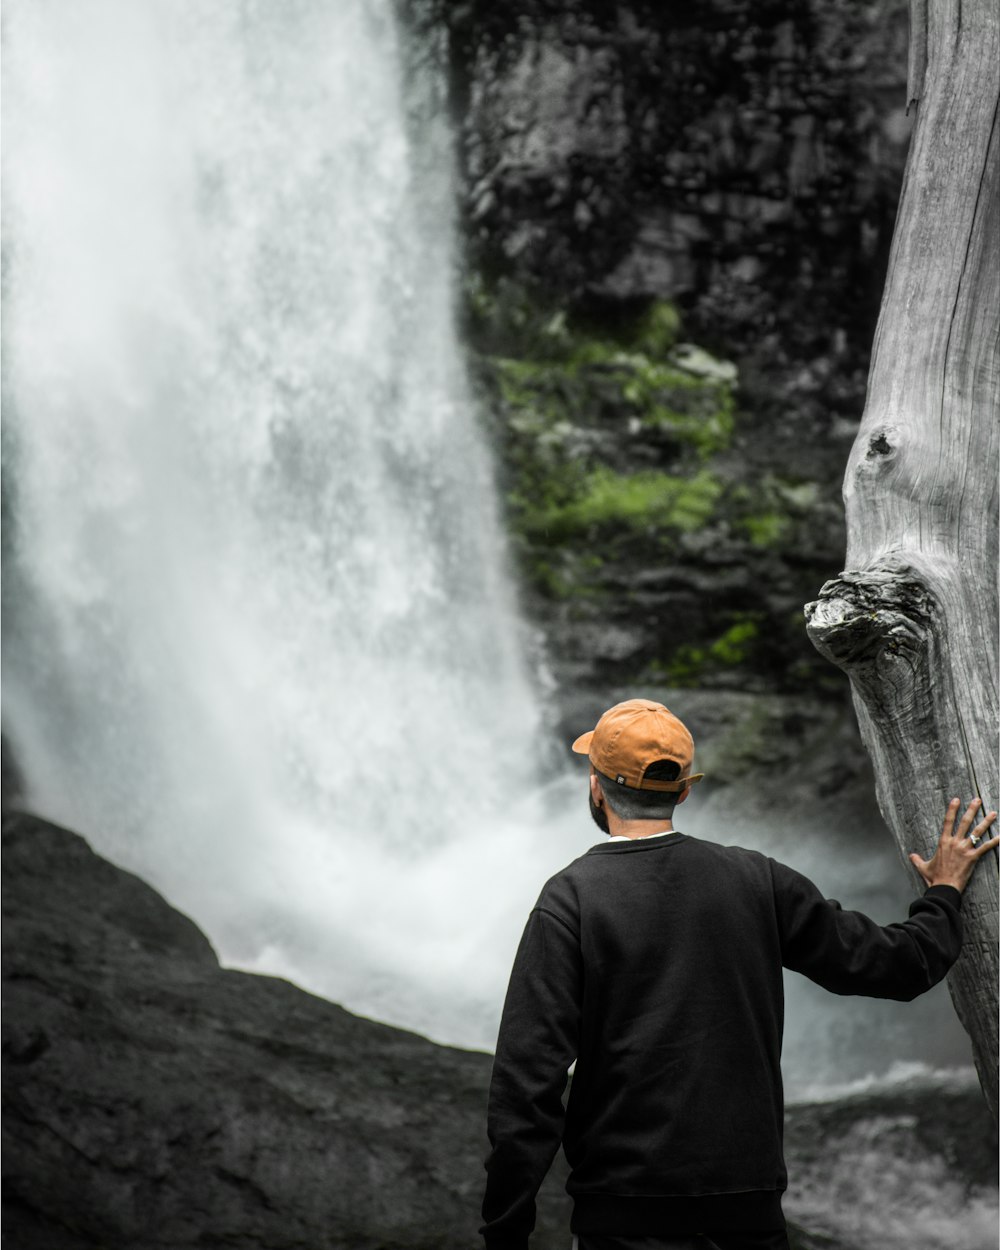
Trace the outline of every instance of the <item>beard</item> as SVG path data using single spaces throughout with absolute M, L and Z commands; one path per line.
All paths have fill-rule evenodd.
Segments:
M 606 811 L 595 803 L 592 793 L 589 793 L 589 804 L 591 817 L 599 829 L 606 834 L 610 834 L 610 829 Z

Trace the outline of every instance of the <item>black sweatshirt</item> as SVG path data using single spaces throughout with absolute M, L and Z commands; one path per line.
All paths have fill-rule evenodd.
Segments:
M 573 1232 L 626 1235 L 781 1227 L 780 1196 L 787 1182 L 782 1150 L 783 1104 L 780 1057 L 783 1016 L 782 966 L 796 970 L 833 992 L 910 1001 L 944 978 L 961 946 L 960 892 L 949 886 L 933 887 L 911 905 L 907 922 L 881 927 L 861 913 L 844 911 L 799 873 L 752 850 L 719 846 L 677 832 L 667 837 L 599 844 L 548 881 L 531 913 L 517 953 L 504 1008 L 490 1090 L 483 1236 L 489 1248 L 525 1249 L 535 1218 L 535 1196 L 561 1141 L 572 1171 L 566 1187 L 574 1199 Z M 569 1065 L 577 1060 L 565 1115 L 562 1101 Z

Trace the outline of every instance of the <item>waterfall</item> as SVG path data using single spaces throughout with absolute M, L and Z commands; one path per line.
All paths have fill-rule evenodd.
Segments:
M 488 452 L 467 387 L 453 323 L 454 231 L 448 130 L 434 58 L 407 65 L 390 0 L 283 3 L 187 0 L 16 0 L 7 7 L 5 223 L 7 234 L 4 721 L 38 810 L 88 835 L 102 852 L 147 876 L 205 927 L 228 961 L 286 973 L 357 1008 L 445 1036 L 468 1035 L 469 998 L 454 989 L 465 968 L 472 998 L 484 964 L 510 960 L 488 937 L 498 909 L 516 910 L 496 876 L 502 862 L 531 852 L 529 834 L 515 818 L 512 780 L 532 777 L 540 724 L 506 572 Z M 495 1021 L 500 971 L 482 991 L 482 1010 Z M 518 896 L 516 929 L 537 887 L 537 875 Z

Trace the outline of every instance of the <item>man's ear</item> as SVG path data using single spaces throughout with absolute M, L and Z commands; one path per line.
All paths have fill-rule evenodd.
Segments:
M 591 795 L 595 804 L 599 807 L 603 806 L 604 798 L 601 784 L 595 772 L 591 771 L 589 780 L 590 780 Z
M 676 801 L 678 805 L 686 800 L 691 791 L 691 787 L 689 785 L 680 793 Z

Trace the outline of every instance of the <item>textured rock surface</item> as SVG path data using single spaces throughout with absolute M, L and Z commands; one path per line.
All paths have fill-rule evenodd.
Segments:
M 142 881 L 95 856 L 80 837 L 29 816 L 14 813 L 4 822 L 4 1244 L 15 1250 L 139 1250 L 213 1245 L 321 1250 L 472 1247 L 482 1184 L 483 1114 L 490 1056 L 440 1047 L 412 1034 L 358 1018 L 281 980 L 222 970 L 203 934 Z M 792 1241 L 797 1250 L 863 1250 L 902 1242 L 877 1240 L 886 1197 L 903 1214 L 926 1198 L 930 1176 L 939 1219 L 952 1222 L 958 1240 L 913 1244 L 979 1247 L 965 1235 L 971 1203 L 981 1224 L 990 1219 L 991 1130 L 978 1090 L 964 1086 L 956 1090 L 921 1089 L 788 1110 L 789 1211 L 798 1221 Z M 560 1161 L 541 1195 L 536 1250 L 567 1250 L 567 1215 Z
M 482 365 L 484 405 L 495 417 L 529 612 L 544 632 L 557 685 L 617 685 L 659 676 L 676 684 L 805 689 L 825 681 L 827 668 L 805 637 L 800 608 L 840 566 L 844 546 L 839 482 L 862 407 L 868 360 L 910 129 L 905 113 L 907 17 L 903 1 L 705 0 L 679 7 L 640 0 L 517 0 L 501 6 L 478 0 L 458 5 L 411 0 L 423 23 L 447 32 L 463 188 L 462 219 L 471 274 L 468 337 Z M 544 351 L 542 327 L 561 317 L 576 341 L 585 333 L 636 352 L 635 316 L 664 300 L 681 310 L 681 336 L 738 367 L 733 429 L 707 463 L 634 401 L 635 386 L 599 361 Z M 571 542 L 557 526 L 546 554 L 544 525 L 521 542 L 522 499 L 538 488 L 537 471 L 524 472 L 533 439 L 538 459 L 608 467 L 615 473 L 643 470 L 698 484 L 700 509 L 673 528 L 654 507 L 641 517 L 634 498 L 598 517 L 578 509 Z M 526 346 L 494 310 L 526 303 L 540 313 Z M 529 356 L 534 376 L 512 376 L 510 365 Z M 669 362 L 647 345 L 646 365 Z
M 785 1145 L 791 1176 L 785 1207 L 786 1216 L 810 1230 L 803 1245 L 848 1245 L 860 1250 L 931 1250 L 993 1250 L 997 1243 L 997 1201 L 996 1132 L 978 1084 L 970 1078 L 932 1083 L 918 1080 L 886 1093 L 855 1094 L 837 1102 L 796 1106 L 786 1116 Z
M 219 1245 L 361 1249 L 365 1247 L 466 1247 L 473 1243 L 480 1199 L 484 1101 L 490 1057 L 439 1047 L 417 1036 L 364 1020 L 280 980 L 222 970 L 202 933 L 143 882 L 94 855 L 81 838 L 29 817 L 13 816 L 4 825 L 4 1160 L 5 1242 L 13 1249 Z M 559 1220 L 558 1186 L 546 1210 Z
M 710 0 L 687 6 L 576 0 L 519 0 L 512 4 L 447 6 L 467 183 L 468 236 L 472 255 L 480 267 L 514 275 L 571 301 L 683 300 L 695 335 L 722 353 L 752 358 L 770 380 L 793 385 L 801 441 L 801 397 L 829 424 L 830 408 L 856 419 L 909 133 L 905 111 L 906 7 L 897 0 L 870 3 Z
M 526 607 L 545 635 L 549 663 L 560 689 L 657 682 L 685 687 L 834 692 L 844 684 L 806 639 L 801 602 L 840 560 L 841 515 L 829 489 L 778 462 L 755 469 L 749 466 L 744 415 L 737 408 L 736 366 L 680 340 L 681 324 L 673 304 L 658 303 L 612 328 L 539 305 L 503 283 L 496 290 L 476 292 L 471 332 L 481 392 L 495 420 L 512 541 L 524 579 Z

